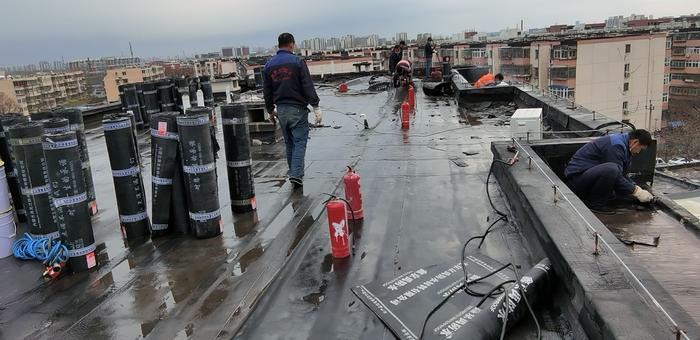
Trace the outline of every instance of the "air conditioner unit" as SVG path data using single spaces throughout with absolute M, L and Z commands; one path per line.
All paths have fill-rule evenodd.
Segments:
M 693 83 L 696 81 L 693 79 L 684 79 L 684 82 L 689 83 Z

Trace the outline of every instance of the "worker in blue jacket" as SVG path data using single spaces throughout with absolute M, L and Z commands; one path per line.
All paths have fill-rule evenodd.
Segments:
M 581 147 L 574 155 L 565 168 L 565 181 L 572 191 L 594 212 L 609 214 L 614 214 L 613 210 L 609 208 L 608 201 L 616 195 L 632 195 L 639 201 L 643 203 L 650 202 L 653 198 L 652 194 L 638 186 L 626 176 L 628 172 L 632 155 L 637 154 L 644 150 L 650 145 L 652 140 L 649 131 L 638 129 L 628 133 L 614 134 L 598 138 Z
M 303 59 L 293 54 L 295 43 L 293 35 L 289 33 L 281 33 L 278 38 L 278 50 L 276 55 L 267 62 L 263 70 L 263 91 L 267 112 L 279 120 L 286 146 L 287 161 L 289 169 L 289 180 L 296 189 L 303 186 L 305 152 L 309 133 L 308 106 L 312 106 L 315 117 L 315 125 L 320 126 L 322 122 L 322 115 L 319 105 L 319 100 L 307 66 Z

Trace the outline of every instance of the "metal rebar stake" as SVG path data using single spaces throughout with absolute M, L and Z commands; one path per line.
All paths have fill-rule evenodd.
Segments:
M 593 254 L 595 255 L 599 255 L 599 235 L 596 231 L 594 234 L 594 249 Z
M 531 170 L 532 170 L 532 157 L 530 156 L 528 156 L 528 169 Z
M 555 199 L 553 200 L 555 204 L 558 200 L 557 195 L 557 186 L 555 185 L 552 186 L 554 195 L 553 198 Z

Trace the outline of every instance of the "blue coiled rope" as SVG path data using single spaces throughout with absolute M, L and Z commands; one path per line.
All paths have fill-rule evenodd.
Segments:
M 60 262 L 66 262 L 68 259 L 68 248 L 58 240 L 54 242 L 50 238 L 44 237 L 33 237 L 26 232 L 23 237 L 15 241 L 12 248 L 13 254 L 17 259 L 28 260 L 36 259 L 42 261 L 47 265 L 53 265 Z

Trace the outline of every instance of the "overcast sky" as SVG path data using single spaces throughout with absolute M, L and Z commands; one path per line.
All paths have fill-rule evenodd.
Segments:
M 218 51 L 223 46 L 274 46 L 278 32 L 288 31 L 294 34 L 298 41 L 316 36 L 326 37 L 347 34 L 362 35 L 376 33 L 384 37 L 391 37 L 401 31 L 409 32 L 409 38 L 423 32 L 446 35 L 470 28 L 487 32 L 515 26 L 523 19 L 526 28 L 544 27 L 555 23 L 601 22 L 612 15 L 651 14 L 656 17 L 700 12 L 698 0 L 588 0 L 584 1 L 522 0 L 475 1 L 453 0 L 410 1 L 354 0 L 337 1 L 295 0 L 198 0 L 5 0 L 0 9 L 0 65 L 35 63 L 42 60 L 69 60 L 90 57 L 129 55 L 129 40 L 134 48 L 134 54 L 141 57 L 186 55 L 206 51 Z

